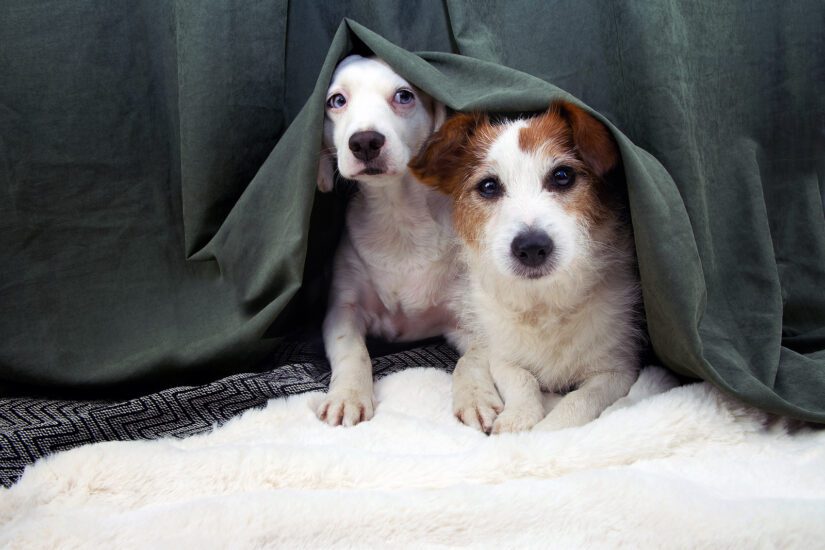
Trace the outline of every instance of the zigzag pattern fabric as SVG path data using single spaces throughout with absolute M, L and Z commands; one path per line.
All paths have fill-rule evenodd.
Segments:
M 284 346 L 270 364 L 275 365 L 264 372 L 233 375 L 205 385 L 175 387 L 137 398 L 119 401 L 80 401 L 26 398 L 0 398 L 0 484 L 9 487 L 21 476 L 25 467 L 40 458 L 56 452 L 95 442 L 122 440 L 154 439 L 167 436 L 184 437 L 205 432 L 247 410 L 264 406 L 271 399 L 312 391 L 324 391 L 328 387 L 330 372 L 322 350 L 310 344 L 289 344 Z M 381 377 L 407 368 L 424 366 L 452 370 L 457 359 L 457 353 L 445 343 L 437 343 L 372 359 L 375 377 Z

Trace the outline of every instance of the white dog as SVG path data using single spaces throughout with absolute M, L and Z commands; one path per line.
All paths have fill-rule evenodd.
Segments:
M 542 116 L 493 125 L 485 115 L 462 114 L 449 120 L 430 140 L 424 151 L 409 166 L 417 177 L 451 197 L 456 231 L 463 241 L 467 272 L 460 305 L 462 327 L 471 333 L 471 345 L 457 365 L 454 380 L 454 403 L 457 415 L 466 423 L 496 432 L 564 428 L 586 424 L 627 392 L 637 377 L 640 339 L 639 306 L 640 298 L 630 226 L 622 218 L 618 194 L 603 177 L 619 163 L 619 153 L 608 129 L 582 109 L 568 102 L 556 102 Z M 540 391 L 567 392 L 546 416 Z M 488 366 L 505 406 L 498 416 L 496 397 L 484 378 Z
M 323 325 L 324 342 L 332 373 L 329 392 L 317 411 L 318 417 L 332 425 L 353 425 L 373 416 L 372 366 L 365 343 L 365 333 L 393 341 L 409 341 L 439 335 L 455 329 L 455 318 L 445 306 L 449 290 L 457 278 L 457 246 L 449 221 L 449 205 L 440 195 L 411 177 L 406 165 L 430 135 L 444 122 L 446 108 L 409 84 L 380 60 L 353 55 L 339 62 L 327 93 L 323 151 L 321 156 L 318 177 L 318 189 L 329 192 L 333 186 L 335 159 L 341 176 L 358 182 L 359 192 L 351 199 L 346 216 L 346 231 L 337 250 L 328 312 Z M 447 214 L 447 224 L 438 223 L 439 207 Z

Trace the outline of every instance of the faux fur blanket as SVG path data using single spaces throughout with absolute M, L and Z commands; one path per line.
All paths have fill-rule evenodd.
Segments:
M 78 448 L 38 461 L 12 488 L 0 491 L 0 546 L 18 548 L 114 547 L 123 548 L 368 547 L 432 547 L 468 545 L 490 547 L 821 547 L 825 542 L 825 432 L 804 428 L 790 434 L 785 424 L 733 402 L 704 383 L 677 387 L 669 374 L 657 368 L 645 369 L 629 395 L 587 426 L 558 432 L 511 434 L 488 437 L 462 425 L 450 413 L 450 376 L 441 370 L 417 368 L 394 374 L 376 383 L 378 406 L 374 420 L 352 428 L 331 428 L 315 419 L 313 410 L 321 394 L 310 393 L 272 401 L 263 409 L 250 411 L 208 434 L 182 439 L 102 443 Z

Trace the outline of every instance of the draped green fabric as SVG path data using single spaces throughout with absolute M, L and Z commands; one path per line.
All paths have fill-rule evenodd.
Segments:
M 75 2 L 5 1 L 0 8 L 0 329 L 0 382 L 7 391 L 93 390 L 102 396 L 111 388 L 147 383 L 166 384 L 249 369 L 296 327 L 316 327 L 323 311 L 330 257 L 340 230 L 343 198 L 315 193 L 315 179 L 326 85 L 337 61 L 353 49 L 381 56 L 405 78 L 456 110 L 537 111 L 559 96 L 582 102 L 611 127 L 622 152 L 651 343 L 658 361 L 681 374 L 702 379 L 770 411 L 825 423 L 825 50 L 825 4 L 816 1 L 739 3 L 674 0 L 659 3 L 578 1 L 418 2 L 155 1 Z

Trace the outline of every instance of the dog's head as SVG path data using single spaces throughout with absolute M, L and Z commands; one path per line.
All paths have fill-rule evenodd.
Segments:
M 611 227 L 615 219 L 613 193 L 603 177 L 619 163 L 618 149 L 608 129 L 600 122 L 572 103 L 557 101 L 544 113 L 533 118 L 494 124 L 484 114 L 460 114 L 447 121 L 410 164 L 411 172 L 423 182 L 452 197 L 456 230 L 471 252 L 495 265 L 501 274 L 527 279 L 539 279 L 592 258 L 594 239 L 601 229 Z
M 324 192 L 332 189 L 336 156 L 338 169 L 342 177 L 377 186 L 397 178 L 407 171 L 407 164 L 418 151 L 429 135 L 443 123 L 445 116 L 445 107 L 420 91 L 398 75 L 385 63 L 378 59 L 352 55 L 341 61 L 334 72 L 326 97 L 323 146 L 318 175 L 318 188 Z

